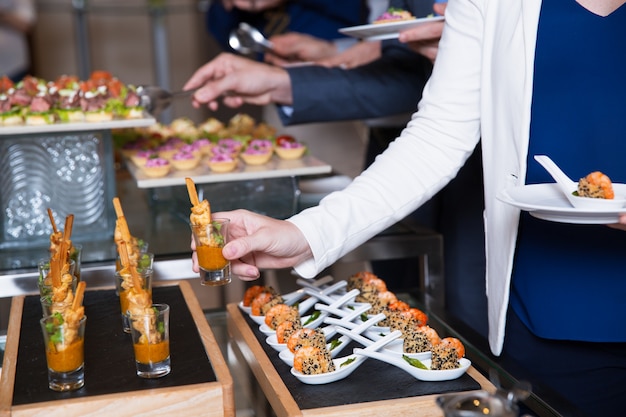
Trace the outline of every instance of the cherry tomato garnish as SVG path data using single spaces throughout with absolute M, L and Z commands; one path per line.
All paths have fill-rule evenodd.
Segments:
M 276 138 L 276 145 L 278 146 L 282 146 L 287 143 L 291 143 L 296 142 L 295 138 L 289 135 L 281 135 Z

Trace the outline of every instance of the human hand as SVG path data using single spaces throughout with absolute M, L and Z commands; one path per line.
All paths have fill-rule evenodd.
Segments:
M 280 5 L 286 1 L 284 0 L 222 0 L 223 5 L 226 10 L 230 10 L 234 7 L 243 10 L 251 12 L 256 12 L 265 10 L 276 7 Z
M 438 50 L 438 46 L 444 26 L 444 21 L 442 21 L 428 23 L 403 31 L 399 35 L 399 41 L 403 43 L 407 43 L 412 50 L 428 58 L 434 63 Z M 444 15 L 448 3 L 435 3 L 433 6 L 434 12 L 440 15 Z
M 265 105 L 271 103 L 290 105 L 292 101 L 291 83 L 287 72 L 281 68 L 261 63 L 229 53 L 223 53 L 197 70 L 185 84 L 183 88 L 185 90 L 201 87 L 194 94 L 192 101 L 194 107 L 198 108 L 202 105 L 207 105 L 213 112 L 219 107 L 217 99 L 221 97 L 223 102 L 226 106 L 234 108 L 239 107 L 245 103 L 257 105 Z
M 273 36 L 269 39 L 273 45 L 273 49 L 277 54 L 265 54 L 265 61 L 274 65 L 283 65 L 295 62 L 313 62 L 336 54 L 337 50 L 335 45 L 331 42 L 324 40 L 302 33 L 292 32 Z
M 317 61 L 316 64 L 328 67 L 340 67 L 346 69 L 354 68 L 363 65 L 380 58 L 381 54 L 381 41 L 372 41 L 370 42 L 360 42 L 352 46 L 341 53 L 331 57 Z
M 259 278 L 261 269 L 287 268 L 298 264 L 312 257 L 310 247 L 300 230 L 294 225 L 288 221 L 275 219 L 245 210 L 236 210 L 228 212 L 214 213 L 215 217 L 226 218 L 230 219 L 228 242 L 224 247 L 222 252 L 225 258 L 231 260 L 231 271 L 243 280 L 253 280 Z M 192 239 L 191 247 L 194 272 L 199 272 L 195 247 Z
M 622 213 L 624 214 L 620 214 L 619 219 L 619 223 L 611 224 L 607 226 L 614 228 L 615 229 L 626 231 L 626 213 Z

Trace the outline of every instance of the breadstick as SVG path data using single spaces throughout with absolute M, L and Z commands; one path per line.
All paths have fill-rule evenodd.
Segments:
M 78 283 L 75 294 L 71 309 L 75 311 L 81 306 L 83 301 L 85 289 L 86 287 L 86 281 L 82 281 Z
M 52 211 L 50 208 L 47 208 L 48 215 L 53 229 L 53 233 L 58 233 L 57 225 L 56 225 Z
M 72 231 L 74 216 L 73 214 L 69 214 L 66 218 L 65 226 L 64 231 L 64 240 L 68 241 L 70 240 Z
M 195 185 L 192 179 L 188 177 L 185 179 L 190 200 L 193 206 L 195 206 L 199 205 L 199 200 Z

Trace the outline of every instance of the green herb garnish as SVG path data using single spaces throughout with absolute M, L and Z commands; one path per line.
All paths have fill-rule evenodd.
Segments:
M 62 328 L 60 327 L 64 322 L 62 314 L 60 312 L 56 312 L 52 314 L 53 319 L 52 322 L 46 323 L 46 331 L 51 335 L 49 340 L 56 344 L 63 342 Z
M 409 357 L 405 355 L 402 355 L 402 358 L 408 363 L 412 366 L 413 366 L 420 369 L 428 370 L 430 369 L 419 360 L 418 359 Z
M 365 322 L 366 321 L 368 320 L 368 317 L 366 313 L 362 313 L 360 317 L 361 321 Z
M 306 321 L 306 322 L 303 323 L 303 326 L 305 326 L 310 323 L 317 319 L 320 316 L 321 312 L 316 310 L 316 311 L 313 312 Z
M 356 360 L 356 357 L 354 357 L 347 359 L 347 360 L 340 364 L 340 368 L 345 366 L 348 365 Z
M 330 349 L 331 351 L 342 344 L 342 341 L 338 340 L 340 339 L 335 339 L 330 342 Z

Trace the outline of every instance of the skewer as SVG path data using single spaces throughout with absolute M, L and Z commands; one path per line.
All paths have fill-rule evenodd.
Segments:
M 126 271 L 130 273 L 133 284 L 135 291 L 139 293 L 143 291 L 141 279 L 135 268 L 131 266 L 126 244 L 126 242 L 120 242 L 120 255 L 122 266 L 122 271 Z
M 115 209 L 116 215 L 119 219 L 119 217 L 124 217 L 124 215 L 119 198 L 118 197 L 114 197 L 113 200 L 113 204 Z
M 131 240 L 131 236 L 127 221 L 126 221 L 122 207 L 120 201 L 118 197 L 113 197 L 113 203 L 115 210 L 118 222 L 118 226 L 124 242 L 130 244 Z
M 195 185 L 192 179 L 188 177 L 185 179 L 189 196 L 191 202 L 194 207 L 196 206 L 200 203 Z
M 69 214 L 66 218 L 65 226 L 64 231 L 64 238 L 65 242 L 70 240 L 73 226 L 74 215 L 73 214 Z
M 71 309 L 75 311 L 82 305 L 86 286 L 86 281 L 82 281 L 78 283 L 75 294 Z
M 53 233 L 55 234 L 59 232 L 58 231 L 56 223 L 51 209 L 49 208 L 47 208 L 48 215 L 53 229 Z

